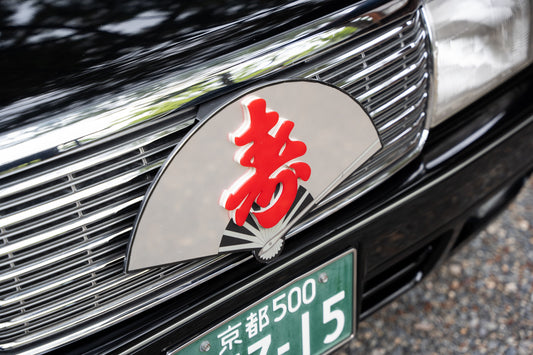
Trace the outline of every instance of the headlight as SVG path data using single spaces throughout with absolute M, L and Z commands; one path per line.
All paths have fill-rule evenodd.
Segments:
M 435 126 L 477 99 L 532 62 L 532 39 L 531 29 L 532 7 L 528 0 L 435 0 L 427 3 L 424 8 L 432 37 L 434 60 L 434 98 L 430 106 L 431 126 Z

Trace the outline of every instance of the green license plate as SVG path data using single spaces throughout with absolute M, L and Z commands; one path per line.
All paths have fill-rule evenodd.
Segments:
M 169 353 L 174 354 L 238 354 L 242 355 L 249 354 L 263 355 L 272 354 L 301 354 L 305 355 L 321 354 L 338 346 L 350 337 L 354 331 L 354 294 L 355 252 L 351 251 L 342 255 L 288 284 L 213 328 L 184 346 Z

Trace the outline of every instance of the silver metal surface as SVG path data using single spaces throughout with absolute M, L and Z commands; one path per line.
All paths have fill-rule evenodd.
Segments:
M 226 79 L 234 83 L 240 83 L 251 78 L 279 72 L 288 66 L 306 61 L 341 43 L 375 24 L 385 20 L 407 4 L 408 0 L 395 0 L 371 11 L 371 15 L 363 14 L 332 28 L 327 26 L 358 9 L 361 5 L 357 4 L 268 40 L 209 62 L 202 63 L 201 67 L 186 70 L 120 94 L 119 97 L 106 101 L 92 103 L 86 107 L 75 112 L 61 112 L 44 122 L 39 122 L 24 129 L 0 134 L 0 175 L 26 168 L 26 164 L 16 164 L 20 159 L 39 164 L 39 153 L 54 149 L 64 152 L 98 140 L 178 108 L 207 93 L 226 87 Z M 10 109 L 8 106 L 4 111 L 0 110 L 0 115 L 7 115 Z
M 140 99 L 129 110 L 121 111 L 135 100 L 129 95 L 124 101 L 118 101 L 105 119 L 79 113 L 65 116 L 65 125 L 58 128 L 54 146 L 62 146 L 52 160 L 34 159 L 47 145 L 40 145 L 39 140 L 28 146 L 24 141 L 38 133 L 49 140 L 56 132 L 50 128 L 33 126 L 25 132 L 9 132 L 1 136 L 0 143 L 12 156 L 2 155 L 0 178 L 0 271 L 0 349 L 16 349 L 39 340 L 47 340 L 31 352 L 43 351 L 80 338 L 152 307 L 213 277 L 236 267 L 250 258 L 246 255 L 224 256 L 142 271 L 128 275 L 123 273 L 123 263 L 128 237 L 143 196 L 162 163 L 195 122 L 195 107 L 160 113 L 142 117 L 136 125 L 128 114 L 149 103 Z M 344 87 L 352 96 L 358 98 L 378 129 L 384 148 L 327 196 L 310 217 L 289 232 L 292 236 L 345 205 L 395 172 L 418 152 L 426 136 L 425 118 L 428 82 L 426 31 L 416 12 L 408 18 L 362 37 L 352 24 L 371 24 L 371 20 L 359 18 L 347 25 L 347 35 L 331 37 L 332 43 L 315 34 L 316 47 L 302 47 L 285 66 L 280 58 L 267 72 L 279 72 L 280 77 L 314 78 Z M 267 49 L 258 46 L 244 58 L 258 60 L 267 53 L 279 53 L 289 43 L 307 43 L 303 34 L 296 42 L 280 39 Z M 156 97 L 172 97 L 174 108 L 186 103 L 168 95 L 179 90 L 178 81 L 170 81 Z M 236 70 L 234 66 L 220 64 L 211 71 L 200 75 L 199 79 L 216 78 L 216 70 Z M 92 122 L 84 127 L 85 140 L 71 146 L 66 143 L 80 137 L 80 122 Z M 375 64 L 399 50 L 405 55 L 388 60 L 380 69 Z M 10 166 L 9 159 L 27 157 L 27 164 Z M 373 67 L 365 77 L 357 76 L 357 72 Z M 359 79 L 352 83 L 345 80 L 352 76 Z M 51 120 L 61 122 L 61 115 Z M 258 66 L 253 73 L 262 74 Z M 21 151 L 13 154 L 20 143 Z M 305 63 L 296 67 L 289 63 Z
M 424 14 L 431 32 L 434 57 L 435 91 L 434 101 L 429 108 L 431 126 L 436 126 L 502 83 L 532 63 L 533 33 L 531 33 L 533 18 L 533 5 L 529 0 L 440 0 L 438 1 L 428 1 L 424 6 Z

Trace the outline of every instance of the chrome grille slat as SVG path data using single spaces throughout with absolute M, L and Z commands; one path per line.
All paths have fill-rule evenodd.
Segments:
M 77 304 L 81 305 L 85 304 L 89 304 L 91 299 L 98 294 L 114 287 L 118 287 L 127 282 L 135 279 L 139 279 L 141 275 L 147 275 L 146 271 L 141 273 L 118 279 L 111 283 L 102 284 L 87 291 L 88 292 L 78 293 L 74 296 L 64 298 L 60 298 L 55 302 L 54 302 L 52 307 L 40 308 L 35 311 L 26 313 L 22 316 L 16 317 L 10 320 L 9 326 L 14 326 L 19 324 L 26 323 L 32 320 L 40 319 L 44 317 L 60 310 L 65 309 L 73 305 Z
M 8 332 L 19 332 L 18 328 L 20 325 L 35 321 L 40 320 L 51 315 L 55 312 L 70 308 L 71 309 L 75 310 L 79 307 L 90 307 L 92 303 L 96 300 L 97 293 L 76 299 L 70 299 L 73 297 L 64 297 L 69 294 L 68 289 L 62 288 L 58 294 L 58 297 L 53 298 L 49 296 L 41 299 L 40 304 L 36 302 L 32 302 L 32 309 L 25 313 L 14 317 L 6 317 L 8 320 L 0 325 L 0 329 L 4 329 Z M 95 279 L 86 278 L 83 283 L 79 283 L 79 288 L 94 283 Z M 110 278 L 114 277 L 116 273 L 108 272 L 107 274 L 103 274 L 101 278 L 105 277 Z M 102 289 L 94 287 L 95 292 L 101 291 Z M 47 306 L 40 306 L 44 304 Z M 76 293 L 77 295 L 81 293 Z
M 122 260 L 121 256 L 109 261 L 101 261 L 97 263 L 93 263 L 89 268 L 83 269 L 78 272 L 67 275 L 50 281 L 46 281 L 43 285 L 34 286 L 25 290 L 24 292 L 19 292 L 12 294 L 0 299 L 0 307 L 7 307 L 20 301 L 24 301 L 28 299 L 44 293 L 58 288 L 92 273 L 96 272 L 119 260 Z
M 81 218 L 81 216 L 90 214 L 90 210 L 105 202 L 113 199 L 122 195 L 126 195 L 140 188 L 146 188 L 149 182 L 143 181 L 137 182 L 130 185 L 125 182 L 116 186 L 111 190 L 114 194 L 113 196 L 101 195 L 109 192 L 109 188 L 96 194 L 92 194 L 86 197 L 86 199 L 69 209 L 57 214 L 54 218 L 59 220 L 63 219 L 69 215 L 78 214 Z M 40 219 L 35 222 L 33 222 L 24 227 L 25 230 L 33 230 L 47 224 Z M 20 231 L 18 229 L 11 231 L 8 235 L 6 232 L 6 237 L 10 238 L 14 235 L 20 234 Z M 136 193 L 135 196 L 142 196 L 144 193 Z
M 385 111 L 398 104 L 402 101 L 410 97 L 418 91 L 425 89 L 425 85 L 427 80 L 427 76 L 424 76 L 420 79 L 415 77 L 411 80 L 407 80 L 391 88 L 391 91 L 397 89 L 403 89 L 402 92 L 397 95 L 390 96 L 382 98 L 373 102 L 373 105 L 378 105 L 382 102 L 384 103 L 380 106 L 379 106 L 369 113 L 370 117 L 375 117 L 385 112 Z
M 398 33 L 412 27 L 414 21 L 409 21 L 404 25 L 400 25 L 386 31 L 378 36 L 356 46 L 356 48 L 343 53 L 338 56 L 338 60 L 331 64 L 318 64 L 311 74 L 303 75 L 307 77 L 311 77 L 317 74 L 322 75 L 323 73 L 333 69 L 342 70 L 344 69 L 338 69 L 339 65 L 348 65 L 352 66 L 353 57 L 357 56 L 366 51 L 372 51 L 374 47 L 381 46 L 388 41 L 395 38 Z M 397 41 L 395 39 L 392 45 L 397 45 Z M 329 77 L 331 81 L 331 77 Z
M 119 277 L 112 281 L 101 284 L 86 291 L 68 298 L 68 302 L 61 299 L 58 300 L 54 299 L 55 306 L 46 307 L 44 311 L 35 312 L 31 311 L 22 316 L 15 317 L 10 324 L 15 325 L 21 322 L 27 322 L 30 318 L 34 319 L 42 317 L 61 308 L 64 308 L 74 304 L 83 304 L 82 300 L 99 294 L 99 301 L 105 300 L 106 297 L 102 298 L 100 295 L 104 292 L 113 289 L 120 288 L 121 285 L 132 284 L 133 281 L 146 282 L 146 278 L 160 279 L 162 275 L 155 270 L 145 270 L 134 274 L 126 275 L 120 273 Z M 123 261 L 123 256 L 112 259 L 114 263 L 116 260 Z M 182 265 L 173 266 L 174 269 L 182 267 Z M 187 270 L 183 270 L 183 274 L 187 274 Z M 31 306 L 31 303 L 27 303 L 26 307 Z M 194 268 L 194 264 L 193 267 L 187 266 L 184 268 Z M 141 280 L 138 278 L 144 278 Z M 202 262 L 196 263 L 201 264 Z M 85 302 L 90 302 L 90 300 Z
M 13 224 L 36 217 L 47 212 L 69 205 L 88 198 L 95 195 L 100 194 L 106 191 L 126 183 L 145 173 L 150 170 L 158 168 L 161 164 L 162 163 L 141 167 L 141 168 L 102 182 L 92 187 L 74 192 L 71 194 L 49 202 L 45 204 L 41 204 L 26 210 L 0 218 L 0 227 L 8 227 Z
M 120 145 L 86 157 L 85 159 L 71 163 L 67 166 L 59 167 L 39 176 L 29 178 L 25 180 L 12 182 L 0 188 L 0 199 L 41 185 L 51 181 L 56 180 L 58 176 L 65 176 L 93 166 L 98 165 L 127 153 L 138 149 L 157 140 L 176 132 L 184 130 L 194 125 L 195 119 L 191 118 L 184 121 L 177 125 L 171 126 L 161 131 L 142 136 L 135 140 L 124 145 Z
M 414 41 L 407 46 L 403 47 L 398 51 L 393 53 L 373 64 L 340 81 L 337 85 L 343 88 L 347 88 L 356 84 L 354 84 L 365 77 L 369 77 L 379 72 L 381 73 L 384 67 L 392 65 L 407 56 L 418 50 L 421 42 L 425 39 L 424 33 L 421 32 Z M 332 80 L 334 77 L 325 77 L 324 80 Z M 342 72 L 335 75 L 335 76 L 342 75 Z M 362 59 L 361 62 L 366 61 L 366 55 L 363 61 Z
M 412 106 L 422 106 L 426 100 L 427 96 L 425 92 L 422 96 L 418 97 L 413 96 L 409 98 L 405 101 L 404 105 L 396 107 L 386 111 L 379 115 L 374 118 L 374 122 L 379 129 L 385 128 L 385 127 L 389 128 L 400 121 L 396 118 L 401 115 L 405 112 Z
M 130 185 L 125 184 L 117 186 L 113 191 L 114 195 L 101 195 L 91 196 L 90 200 L 86 200 L 78 204 L 67 210 L 63 210 L 47 221 L 40 220 L 33 221 L 27 225 L 22 226 L 22 229 L 10 230 L 4 234 L 6 238 L 11 241 L 17 241 L 22 239 L 21 234 L 30 237 L 36 233 L 43 233 L 41 232 L 48 229 L 49 221 L 60 221 L 64 220 L 69 216 L 76 215 L 79 217 L 90 215 L 92 211 L 104 202 L 112 202 L 112 200 L 122 195 L 126 195 L 139 189 L 146 188 L 149 182 L 145 181 L 141 181 Z M 130 195 L 131 198 L 138 197 L 142 197 L 143 192 L 136 191 L 138 192 Z
M 397 134 L 398 134 L 400 129 L 401 129 L 402 125 L 405 127 L 405 121 L 400 124 L 389 126 L 387 130 L 383 131 L 382 138 L 383 139 L 387 142 L 391 139 Z M 416 88 L 416 87 L 410 92 L 416 94 L 420 94 L 420 91 L 423 91 L 424 87 L 420 87 Z M 414 121 L 412 122 L 407 122 L 412 126 L 416 125 Z M 424 79 L 420 82 L 423 84 L 425 83 L 425 79 Z M 405 111 L 409 110 L 411 105 L 409 105 L 407 109 Z M 380 127 L 379 125 L 378 129 L 381 133 Z
M 80 323 L 84 322 L 87 318 L 91 319 L 127 304 L 132 303 L 153 292 L 154 287 L 163 287 L 174 283 L 182 277 L 172 273 L 164 278 L 158 277 L 156 281 L 147 285 L 141 282 L 142 288 L 138 290 L 133 298 L 122 298 L 116 299 L 98 308 L 95 308 L 86 314 L 78 315 L 68 320 L 61 319 L 53 328 L 47 327 L 35 332 L 31 336 L 25 335 L 17 338 L 14 344 L 7 344 L 7 347 L 20 346 L 29 342 L 44 338 L 54 334 L 55 332 L 64 330 Z M 214 268 L 209 271 L 203 271 L 196 277 L 204 279 L 209 279 L 217 275 L 226 270 L 228 266 L 224 264 L 219 264 Z M 133 310 L 141 309 L 152 306 L 154 301 L 147 302 L 140 302 L 130 309 L 126 311 L 121 311 L 124 313 L 129 313 Z M 174 289 L 172 294 L 179 291 L 182 292 L 192 287 L 192 283 L 185 283 Z M 208 262 L 203 262 L 204 268 L 209 265 L 221 260 L 221 258 L 216 259 Z M 237 261 L 234 257 L 231 267 L 238 266 L 243 260 Z M 165 299 L 162 297 L 158 299 L 158 303 Z M 86 335 L 87 328 L 82 332 Z M 199 267 L 199 264 L 194 264 L 195 267 Z M 54 311 L 61 309 L 55 308 Z M 172 295 L 166 295 L 167 298 Z M 108 286 L 112 287 L 112 283 Z M 58 304 L 54 306 L 60 307 Z
M 427 58 L 427 52 L 421 51 L 422 52 L 420 56 L 415 63 L 411 64 L 411 65 L 395 75 L 380 83 L 376 86 L 362 94 L 356 97 L 357 100 L 362 102 L 372 97 L 381 93 L 385 90 L 390 86 L 400 81 L 405 77 L 414 72 L 422 66 L 425 62 Z M 344 87 L 347 91 L 351 91 L 347 84 L 348 86 Z M 378 78 L 381 79 L 381 77 Z
M 381 122 L 376 124 L 380 133 L 386 132 L 390 129 L 392 129 L 398 125 L 395 125 L 417 110 L 424 110 L 424 103 L 426 102 L 426 98 L 427 97 L 423 96 L 419 98 L 413 98 L 409 99 L 406 103 L 407 109 L 401 111 L 400 109 L 388 112 L 389 119 Z M 380 117 L 383 118 L 383 116 Z
M 109 235 L 105 235 L 99 238 L 92 239 L 89 241 L 83 244 L 63 250 L 61 254 L 50 257 L 45 256 L 36 260 L 33 260 L 29 263 L 24 264 L 10 272 L 0 274 L 0 282 L 7 280 L 11 278 L 19 277 L 25 274 L 42 268 L 51 264 L 53 264 L 69 258 L 77 254 L 83 253 L 103 245 L 122 235 L 131 231 L 131 227 L 130 227 Z
M 395 83 L 397 79 L 401 79 L 403 77 L 408 77 L 411 72 L 414 72 L 420 64 L 425 58 L 421 58 L 425 53 L 425 49 L 423 45 L 418 46 L 409 51 L 410 56 L 406 58 L 399 63 L 396 61 L 391 62 L 386 66 L 382 67 L 377 71 L 371 72 L 366 76 L 361 78 L 357 81 L 345 84 L 341 83 L 337 84 L 349 92 L 352 92 L 355 97 L 363 101 L 381 92 L 381 90 L 376 90 L 376 88 L 381 87 Z M 407 64 L 416 65 L 413 67 L 408 70 Z M 367 94 L 366 94 L 369 90 L 366 88 L 373 88 L 375 90 Z M 364 86 L 360 81 L 364 80 Z M 364 92 L 360 90 L 365 89 Z
M 93 259 L 98 260 L 109 256 L 114 251 L 112 250 L 123 246 L 124 241 L 118 241 L 118 242 L 107 244 L 107 249 L 89 254 L 86 252 L 80 255 L 72 252 L 70 259 L 64 260 L 51 260 L 46 264 L 50 267 L 46 270 L 31 269 L 35 272 L 27 275 L 26 279 L 22 279 L 17 285 L 21 288 L 31 287 L 37 283 L 39 283 L 46 279 L 48 275 L 58 274 L 67 270 L 80 266 L 87 266 L 93 262 Z M 6 288 L 7 291 L 11 293 L 19 291 Z M 59 265 L 58 261 L 63 261 L 63 263 Z
M 122 272 L 128 234 L 145 192 L 168 153 L 196 122 L 196 107 L 191 107 L 151 120 L 112 135 L 100 134 L 101 138 L 88 145 L 68 150 L 56 160 L 47 161 L 0 176 L 0 270 L 0 348 L 13 348 L 52 336 L 77 325 L 83 325 L 83 332 L 76 333 L 78 337 L 96 331 L 98 322 L 105 320 L 109 325 L 127 314 L 135 314 L 232 268 L 249 259 L 248 254 L 221 256 L 143 271 L 127 275 Z M 299 77 L 318 78 L 343 88 L 356 97 L 371 116 L 381 136 L 383 148 L 332 192 L 310 215 L 290 232 L 291 236 L 358 197 L 372 184 L 382 181 L 417 153 L 423 135 L 428 86 L 427 69 L 427 37 L 420 15 L 416 12 L 411 16 L 361 38 L 348 38 L 345 44 L 312 56 L 292 72 Z
M 359 67 L 364 66 L 364 63 L 396 47 L 400 47 L 397 40 L 391 40 L 395 34 L 406 32 L 406 38 L 417 35 L 417 27 L 412 25 L 416 22 L 410 22 L 412 23 L 407 23 L 403 26 L 400 26 L 393 29 L 378 37 L 382 41 L 371 40 L 355 50 L 350 51 L 340 56 L 340 60 L 333 65 L 319 69 L 319 70 L 313 74 L 319 74 L 324 81 L 331 81 L 338 77 L 350 72 Z M 358 58 L 362 53 L 365 53 L 364 58 Z M 343 79 L 342 83 L 347 82 L 347 79 Z
M 3 210 L 35 200 L 52 193 L 65 189 L 70 189 L 69 193 L 72 194 L 71 186 L 77 186 L 85 182 L 90 181 L 107 171 L 117 170 L 125 167 L 130 164 L 137 162 L 143 159 L 147 159 L 165 150 L 173 148 L 175 145 L 174 141 L 173 143 L 168 143 L 148 152 L 141 153 L 141 151 L 136 155 L 122 159 L 116 163 L 107 165 L 95 171 L 91 171 L 90 173 L 84 174 L 79 177 L 69 177 L 76 173 L 73 173 L 64 177 L 64 182 L 42 190 L 29 196 L 24 196 L 10 200 L 6 203 L 3 204 Z M 114 158 L 119 158 L 125 154 L 122 154 Z M 126 152 L 131 154 L 132 151 Z M 83 173 L 82 169 L 79 173 Z
M 86 234 L 94 234 L 108 230 L 113 230 L 125 224 L 130 225 L 132 220 L 136 215 L 135 211 L 129 213 L 120 215 L 117 217 L 109 221 L 105 226 L 93 227 L 89 230 L 80 230 L 79 232 L 69 235 L 62 239 L 55 241 L 52 243 L 47 243 L 44 247 L 40 247 L 37 249 L 28 249 L 18 253 L 8 260 L 0 262 L 0 268 L 11 264 L 20 265 L 24 260 L 46 252 L 49 252 L 64 245 L 68 245 L 77 240 L 83 239 Z M 2 291 L 0 287 L 0 294 Z
M 35 235 L 29 238 L 18 241 L 11 244 L 6 244 L 0 247 L 0 256 L 9 254 L 22 249 L 27 248 L 54 238 L 62 234 L 81 227 L 88 224 L 94 223 L 100 220 L 113 215 L 119 211 L 142 201 L 142 197 L 135 198 L 137 199 L 130 200 L 110 208 L 74 221 L 75 222 L 62 224 L 57 228 Z
M 384 33 L 379 33 L 374 37 L 362 42 L 358 42 L 355 49 L 351 49 L 338 55 L 337 60 L 332 64 L 326 66 L 322 65 L 318 65 L 315 71 L 325 80 L 332 81 L 334 77 L 358 67 L 365 62 L 374 58 L 396 47 L 400 47 L 401 43 L 397 40 L 399 36 L 409 38 L 416 35 L 420 29 L 421 25 L 417 14 L 414 19 L 382 31 Z M 364 54 L 364 60 L 357 58 L 360 54 Z
M 394 130 L 398 127 L 397 123 L 398 123 L 407 116 L 412 114 L 417 116 L 424 110 L 423 104 L 426 102 L 425 97 L 422 97 L 412 104 L 404 111 L 394 119 L 389 121 L 384 122 L 380 125 L 378 125 L 378 129 L 380 133 L 386 133 L 390 130 Z

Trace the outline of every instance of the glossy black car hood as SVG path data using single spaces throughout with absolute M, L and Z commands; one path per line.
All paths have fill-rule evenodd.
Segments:
M 259 0 L 252 1 L 214 0 L 188 1 L 116 1 L 104 2 L 64 0 L 60 1 L 25 1 L 12 0 L 0 2 L 0 62 L 3 84 L 0 89 L 0 132 L 44 118 L 60 109 L 79 104 L 91 97 L 110 94 L 130 85 L 147 80 L 154 80 L 170 71 L 186 68 L 263 39 L 343 7 L 352 2 L 348 1 L 297 0 L 293 1 Z M 383 1 L 367 1 L 369 7 Z

